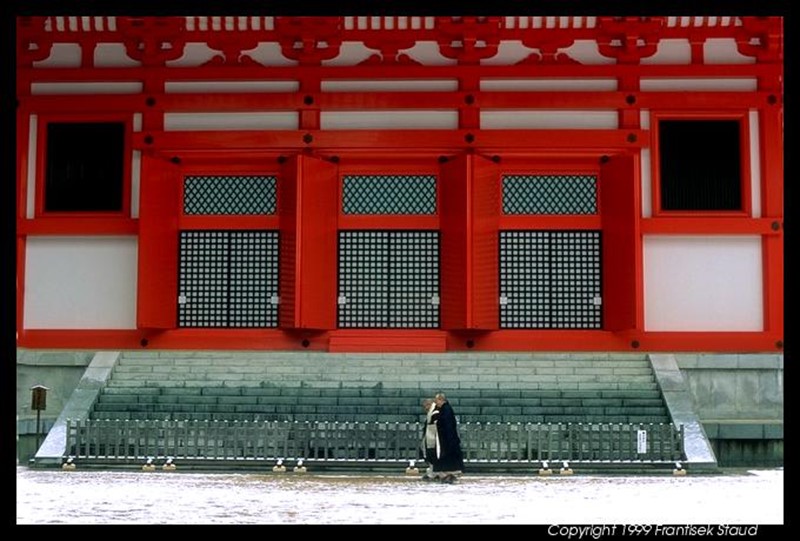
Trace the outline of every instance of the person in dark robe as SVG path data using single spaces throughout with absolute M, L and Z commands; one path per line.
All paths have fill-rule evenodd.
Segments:
M 463 474 L 464 466 L 460 438 L 458 433 L 456 416 L 444 393 L 437 393 L 434 398 L 438 412 L 437 429 L 439 444 L 439 454 L 436 466 L 436 476 L 444 482 L 451 483 Z

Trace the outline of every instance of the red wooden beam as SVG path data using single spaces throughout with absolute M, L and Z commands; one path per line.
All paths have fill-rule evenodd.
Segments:
M 641 233 L 645 234 L 716 235 L 753 235 L 778 236 L 779 232 L 774 224 L 779 223 L 774 219 L 764 218 L 710 216 L 695 216 L 646 218 L 641 220 Z
M 139 223 L 138 219 L 124 218 L 96 217 L 62 217 L 54 218 L 21 219 L 17 221 L 17 235 L 136 235 L 139 231 Z
M 139 132 L 133 134 L 133 146 L 138 149 L 181 150 L 211 150 L 252 151 L 269 147 L 271 152 L 305 148 L 324 151 L 363 150 L 380 152 L 386 150 L 429 150 L 454 151 L 465 148 L 473 148 L 490 154 L 518 150 L 531 152 L 547 149 L 572 153 L 638 149 L 649 145 L 648 131 L 638 130 L 589 129 L 573 130 L 521 130 L 517 129 L 499 130 L 344 130 L 306 131 L 284 130 L 248 131 Z
M 21 67 L 16 70 L 21 81 L 46 82 L 87 82 L 142 81 L 146 73 L 162 81 L 229 81 L 252 80 L 296 81 L 310 77 L 326 80 L 379 79 L 383 80 L 432 79 L 436 80 L 472 77 L 478 80 L 497 79 L 580 78 L 600 78 L 604 79 L 628 76 L 656 78 L 728 78 L 775 77 L 782 73 L 782 65 L 773 63 L 676 65 L 668 64 L 539 64 L 534 72 L 527 65 L 441 65 L 437 66 L 407 65 L 304 66 L 265 66 L 255 65 L 172 67 L 152 67 L 64 68 L 54 67 L 45 69 Z

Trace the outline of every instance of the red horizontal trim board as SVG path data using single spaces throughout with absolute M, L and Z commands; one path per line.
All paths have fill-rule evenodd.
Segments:
M 138 219 L 125 218 L 77 217 L 75 218 L 51 218 L 23 219 L 17 220 L 17 235 L 137 235 L 139 230 Z
M 648 132 L 641 130 L 588 129 L 574 130 L 569 129 L 555 130 L 546 129 L 534 130 L 430 130 L 282 130 L 248 131 L 138 132 L 133 134 L 133 146 L 138 149 L 209 150 L 251 150 L 268 148 L 272 151 L 279 149 L 368 149 L 372 151 L 386 149 L 440 149 L 444 152 L 467 148 L 481 149 L 487 152 L 503 152 L 507 150 L 563 149 L 568 148 L 573 154 L 585 150 L 610 151 L 616 149 L 633 150 L 649 146 Z
M 366 230 L 403 229 L 410 230 L 422 230 L 439 229 L 440 220 L 438 215 L 348 215 L 340 214 L 338 218 L 338 229 Z
M 505 230 L 548 229 L 593 230 L 597 230 L 601 229 L 601 219 L 600 215 L 588 216 L 562 215 L 501 215 L 499 218 L 499 228 Z
M 641 234 L 680 234 L 719 235 L 780 235 L 780 227 L 776 228 L 773 224 L 780 224 L 780 221 L 772 218 L 726 217 L 694 217 L 685 216 L 672 218 L 663 217 L 653 218 L 646 218 L 641 220 Z
M 311 78 L 320 78 L 324 80 L 375 79 L 435 79 L 469 77 L 476 77 L 484 79 L 529 78 L 533 77 L 530 65 L 491 66 L 483 65 L 428 66 L 408 65 L 379 65 L 373 66 L 358 65 L 354 66 L 271 66 L 267 69 L 262 66 L 223 66 L 166 67 L 90 68 L 17 68 L 19 79 L 44 82 L 140 81 L 144 72 L 156 80 L 179 81 L 213 80 L 218 81 L 249 80 L 263 80 L 294 81 Z M 780 63 L 659 65 L 655 64 L 613 64 L 603 65 L 545 64 L 536 65 L 535 77 L 540 78 L 608 78 L 632 76 L 673 78 L 705 78 L 716 77 L 733 78 L 778 76 L 784 71 Z
M 538 331 L 505 330 L 485 333 L 449 333 L 437 330 L 425 331 L 387 330 L 356 331 L 352 330 L 312 333 L 290 332 L 272 329 L 255 330 L 182 329 L 165 331 L 149 330 L 25 330 L 20 332 L 17 347 L 63 349 L 159 349 L 194 350 L 217 349 L 240 350 L 318 350 L 362 352 L 400 351 L 413 352 L 464 351 L 595 351 L 683 352 L 702 351 L 735 352 L 744 353 L 781 352 L 783 337 L 770 332 L 627 332 L 542 330 Z M 467 340 L 472 340 L 473 348 L 468 347 Z M 308 340 L 308 347 L 303 346 L 303 340 Z
M 99 113 L 144 111 L 156 113 L 254 112 L 314 110 L 333 111 L 401 110 L 455 110 L 460 108 L 472 110 L 603 109 L 652 109 L 661 108 L 684 109 L 746 109 L 770 106 L 771 92 L 698 91 L 668 92 L 589 92 L 581 91 L 539 92 L 535 91 L 487 92 L 476 91 L 471 93 L 459 92 L 386 92 L 272 93 L 136 94 L 90 94 L 92 111 Z M 85 108 L 87 95 L 33 95 L 21 98 L 21 106 L 25 112 L 43 113 L 72 111 Z M 154 106 L 146 105 L 146 100 L 154 100 Z M 631 96 L 635 101 L 627 103 Z
M 187 216 L 185 215 L 178 218 L 178 229 L 191 230 L 216 229 L 245 230 L 277 229 L 279 225 L 279 219 L 277 215 L 254 216 Z

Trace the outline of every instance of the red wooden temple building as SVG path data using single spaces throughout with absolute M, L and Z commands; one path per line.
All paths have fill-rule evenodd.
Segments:
M 34 16 L 17 18 L 17 346 L 32 349 L 216 349 L 439 352 L 444 351 L 649 351 L 782 352 L 783 342 L 783 20 L 779 17 L 674 17 L 504 16 L 500 17 Z

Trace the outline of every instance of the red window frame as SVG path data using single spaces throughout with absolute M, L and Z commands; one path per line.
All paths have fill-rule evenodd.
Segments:
M 420 157 L 419 158 L 395 159 L 384 161 L 354 158 L 354 163 L 340 163 L 338 175 L 338 230 L 378 229 L 438 230 L 440 226 L 441 192 L 439 185 L 440 177 L 438 162 L 434 158 Z M 352 175 L 433 175 L 436 179 L 436 214 L 404 214 L 400 215 L 382 214 L 345 214 L 343 210 L 343 191 L 344 177 Z
M 500 206 L 499 213 L 499 230 L 565 229 L 601 229 L 600 205 L 602 185 L 600 171 L 599 158 L 580 158 L 567 156 L 559 160 L 550 159 L 522 158 L 514 160 L 503 160 L 499 166 L 498 186 Z M 503 177 L 507 175 L 557 175 L 591 175 L 597 177 L 596 194 L 597 212 L 591 215 L 559 214 L 505 214 L 503 210 L 502 189 Z
M 181 166 L 178 203 L 178 230 L 187 230 L 218 229 L 231 230 L 277 230 L 279 226 L 279 217 L 277 212 L 267 215 L 184 215 L 184 192 L 185 178 L 189 176 L 275 176 L 280 183 L 281 173 L 280 167 L 265 162 L 259 163 L 225 163 L 226 158 L 221 158 L 217 161 L 206 163 L 188 163 Z M 276 182 L 276 200 L 280 197 Z
M 752 213 L 752 192 L 749 111 L 681 111 L 663 110 L 650 112 L 651 152 L 651 183 L 652 217 L 750 217 Z M 740 167 L 741 175 L 740 181 L 741 199 L 741 208 L 737 210 L 724 211 L 718 210 L 662 210 L 661 205 L 661 196 L 659 124 L 663 120 L 692 120 L 696 121 L 733 120 L 739 122 Z
M 34 218 L 68 218 L 72 220 L 85 220 L 116 218 L 131 218 L 132 165 L 133 151 L 132 139 L 133 129 L 133 115 L 113 114 L 48 114 L 37 116 L 37 132 L 36 136 L 37 144 Z M 93 123 L 110 122 L 122 123 L 124 127 L 123 149 L 122 208 L 118 211 L 46 211 L 44 207 L 47 155 L 47 126 L 52 123 Z

